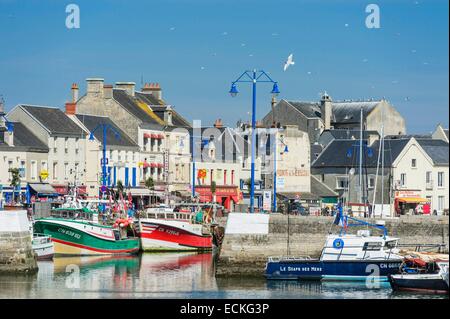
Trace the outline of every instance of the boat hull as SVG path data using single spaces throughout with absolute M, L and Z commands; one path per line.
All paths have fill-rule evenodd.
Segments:
M 334 261 L 306 260 L 304 261 L 269 261 L 266 266 L 266 278 L 278 280 L 328 280 L 332 281 L 337 280 L 366 280 L 370 277 L 376 280 L 387 281 L 390 274 L 398 274 L 401 261 L 397 260 L 367 261 L 369 260 L 343 261 Z
M 48 260 L 52 260 L 54 255 L 54 246 L 53 242 L 51 242 L 46 245 L 41 245 L 37 246 L 33 245 L 33 250 L 36 254 L 37 258 L 37 260 L 42 261 Z
M 204 235 L 200 232 L 193 230 L 191 224 L 181 222 L 169 224 L 161 221 L 153 220 L 150 221 L 140 220 L 140 234 L 142 250 L 147 251 L 207 251 L 212 249 L 212 235 Z
M 41 233 L 51 236 L 54 244 L 54 248 L 55 256 L 85 256 L 108 255 L 118 255 L 139 253 L 139 238 L 133 238 L 116 240 L 108 234 L 112 231 L 108 227 L 68 220 L 60 221 L 56 219 L 42 219 L 36 221 L 34 224 L 35 231 Z
M 418 292 L 441 293 L 449 293 L 449 287 L 445 280 L 441 276 L 437 275 L 394 275 L 389 277 L 389 281 L 391 286 L 394 291 L 414 291 Z

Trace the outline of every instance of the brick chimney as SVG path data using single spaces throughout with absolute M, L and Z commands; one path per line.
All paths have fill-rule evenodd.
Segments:
M 150 94 L 152 95 L 159 100 L 163 99 L 162 98 L 162 91 L 160 86 L 159 83 L 145 83 L 141 90 L 143 94 Z
M 223 126 L 222 119 L 217 119 L 214 123 L 214 127 L 217 128 L 222 128 Z
M 113 85 L 107 84 L 105 84 L 103 88 L 104 90 L 104 98 L 107 99 L 111 99 L 113 96 Z
M 321 115 L 324 125 L 324 130 L 330 130 L 331 126 L 332 108 L 332 101 L 330 96 L 325 92 L 322 96 L 320 105 Z
M 117 89 L 124 89 L 127 93 L 129 95 L 133 97 L 135 96 L 135 82 L 116 82 L 115 84 Z
M 87 91 L 86 95 L 90 97 L 103 98 L 103 89 L 104 79 L 100 78 L 88 78 L 87 80 L 86 78 L 87 86 Z
M 72 102 L 66 102 L 65 107 L 65 111 L 66 115 L 75 115 L 76 113 L 76 103 Z
M 73 83 L 71 88 L 72 96 L 72 102 L 75 103 L 78 101 L 79 97 L 79 88 L 77 84 L 78 83 Z

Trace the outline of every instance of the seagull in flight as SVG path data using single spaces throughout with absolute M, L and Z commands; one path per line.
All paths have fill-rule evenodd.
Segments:
M 293 54 L 291 53 L 288 57 L 288 58 L 284 65 L 284 71 L 288 70 L 287 69 L 290 65 L 294 65 L 296 63 L 293 60 Z

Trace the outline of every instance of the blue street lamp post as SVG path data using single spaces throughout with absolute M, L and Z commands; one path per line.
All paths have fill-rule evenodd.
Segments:
M 252 129 L 251 152 L 251 178 L 250 201 L 250 212 L 253 213 L 254 211 L 254 204 L 255 182 L 255 163 L 256 151 L 255 147 L 256 127 L 256 84 L 259 82 L 273 83 L 273 87 L 271 93 L 271 94 L 276 95 L 280 93 L 277 82 L 273 81 L 270 77 L 265 71 L 261 70 L 255 70 L 251 71 L 246 71 L 239 76 L 231 85 L 231 88 L 229 92 L 233 97 L 237 95 L 238 91 L 237 88 L 236 83 L 244 83 L 242 82 L 252 83 Z
M 106 191 L 107 165 L 106 151 L 107 141 L 107 133 L 108 129 L 112 130 L 114 132 L 116 139 L 120 139 L 120 134 L 112 125 L 102 123 L 98 125 L 91 131 L 89 139 L 91 141 L 95 140 L 94 135 L 95 131 L 100 128 L 102 129 L 102 158 L 101 162 L 102 168 L 102 184 L 101 191 L 103 195 L 104 195 Z

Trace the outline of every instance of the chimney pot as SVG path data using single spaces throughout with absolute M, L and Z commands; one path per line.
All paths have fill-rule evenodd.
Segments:
M 217 128 L 222 128 L 223 126 L 222 119 L 217 119 L 214 124 L 214 127 Z
M 65 105 L 65 113 L 68 115 L 75 115 L 76 113 L 76 103 L 72 102 L 67 102 Z
M 135 82 L 116 82 L 116 87 L 121 89 L 125 89 L 126 93 L 133 97 L 135 96 Z
M 162 91 L 160 86 L 159 83 L 145 83 L 143 87 L 141 89 L 142 93 L 146 94 L 150 94 L 152 95 L 159 100 L 162 100 Z
M 75 103 L 78 101 L 79 95 L 79 89 L 77 83 L 73 83 L 71 88 L 72 96 L 72 102 Z

